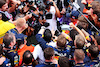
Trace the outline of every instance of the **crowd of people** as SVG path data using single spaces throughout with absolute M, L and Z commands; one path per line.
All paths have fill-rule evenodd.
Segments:
M 79 0 L 0 0 L 0 67 L 100 67 L 100 3 L 99 1 L 89 0 L 81 0 L 81 3 L 85 6 L 83 10 L 84 11 L 80 11 L 80 7 L 77 2 Z M 37 44 L 32 43 L 28 41 L 27 37 L 30 37 L 32 41 L 37 41 Z M 35 38 L 32 37 L 35 36 Z

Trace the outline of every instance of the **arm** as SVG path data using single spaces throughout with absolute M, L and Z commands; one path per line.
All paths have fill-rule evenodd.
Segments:
M 61 17 L 60 12 L 54 1 L 52 0 L 54 6 L 56 11 L 56 16 L 60 18 Z
M 64 37 L 70 41 L 72 41 L 71 37 L 67 34 L 63 32 L 62 31 L 62 35 L 64 35 Z
M 96 40 L 93 35 L 89 35 L 89 33 L 87 33 L 83 28 L 82 31 L 85 36 L 86 40 L 91 41 L 93 41 L 96 46 L 97 46 L 97 44 Z
M 78 33 L 82 36 L 83 36 L 83 37 L 85 40 L 86 43 L 88 41 L 86 40 L 84 35 L 81 30 L 72 23 L 69 23 L 70 27 L 75 28 Z
M 71 26 L 69 27 L 75 28 L 77 32 L 85 38 L 85 37 L 81 30 L 72 23 L 68 24 Z
M 36 33 L 36 39 L 42 48 L 43 50 L 48 47 L 50 46 L 46 45 L 46 42 L 42 37 L 43 32 L 44 34 L 45 28 L 42 28 L 45 26 L 41 27 L 40 31 L 39 31 L 37 35 Z
M 23 18 L 26 20 L 27 20 L 32 17 L 32 14 L 28 14 Z
M 11 13 L 15 11 L 16 7 L 16 5 L 22 3 L 19 1 L 13 0 L 9 1 L 13 3 L 13 4 L 8 10 L 9 13 Z

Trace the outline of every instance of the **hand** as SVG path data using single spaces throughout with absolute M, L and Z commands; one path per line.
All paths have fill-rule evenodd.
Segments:
M 32 13 L 30 14 L 26 15 L 30 18 L 32 17 Z
M 86 0 L 82 0 L 81 3 L 83 4 L 87 4 Z
M 64 7 L 60 13 L 62 14 L 65 14 L 66 10 Z
M 51 31 L 52 35 L 54 36 L 55 33 L 54 28 L 54 26 Z
M 89 43 L 87 43 L 86 46 L 88 47 L 92 44 Z
M 86 38 L 86 36 L 89 36 L 89 32 L 88 34 L 84 29 L 80 30 L 82 31 Z
M 14 3 L 17 4 L 21 4 L 21 2 L 16 0 L 10 0 Z

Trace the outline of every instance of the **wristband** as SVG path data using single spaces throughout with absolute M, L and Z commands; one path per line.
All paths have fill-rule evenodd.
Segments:
M 85 40 L 89 40 L 89 36 L 84 37 L 87 39 Z
M 46 27 L 45 26 L 41 26 L 41 29 L 45 29 Z

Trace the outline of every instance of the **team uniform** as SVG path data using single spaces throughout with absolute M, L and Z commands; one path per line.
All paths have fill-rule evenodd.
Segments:
M 10 58 L 11 64 L 12 67 L 17 66 L 18 66 L 19 61 L 19 57 L 17 52 L 14 50 L 5 50 L 4 52 L 5 54 L 5 58 L 6 56 L 9 60 Z
M 33 67 L 33 65 L 23 65 L 20 67 Z
M 0 66 L 1 67 L 12 67 L 9 59 L 6 58 L 6 59 Z M 1 55 L 0 59 L 2 57 Z M 2 61 L 1 59 L 0 61 Z
M 34 67 L 57 67 L 57 64 L 53 64 L 52 62 L 45 62 L 42 64 L 37 65 Z
M 71 47 L 65 47 L 64 49 L 58 48 L 58 49 L 51 46 L 47 45 L 45 40 L 43 39 L 41 34 L 36 34 L 36 38 L 37 40 L 40 44 L 43 50 L 48 47 L 50 47 L 54 49 L 55 55 L 56 56 L 64 56 L 69 57 Z M 73 42 L 69 42 L 67 46 L 69 45 L 73 45 L 71 43 Z

